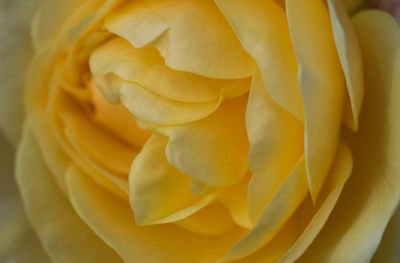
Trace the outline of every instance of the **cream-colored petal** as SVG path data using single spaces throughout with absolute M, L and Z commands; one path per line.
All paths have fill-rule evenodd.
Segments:
M 189 103 L 176 101 L 165 98 L 150 91 L 136 84 L 130 83 L 123 83 L 119 92 L 121 101 L 135 117 L 151 123 L 165 125 L 175 125 L 195 121 L 203 118 L 214 112 L 219 106 L 221 99 L 219 98 L 209 102 L 199 103 Z
M 332 32 L 331 25 L 327 8 L 321 0 L 309 0 L 306 5 L 300 0 L 286 0 L 286 7 L 291 38 L 299 69 L 298 75 L 304 107 L 305 125 L 305 152 L 308 182 L 314 203 L 319 193 L 335 154 L 338 142 L 342 114 L 345 84 L 344 77 L 337 54 Z
M 129 42 L 121 38 L 114 38 L 96 49 L 91 55 L 90 60 L 90 67 L 92 72 L 95 76 L 113 73 L 122 79 L 131 82 L 136 83 L 164 97 L 174 100 L 185 102 L 192 102 L 196 103 L 203 102 L 212 101 L 216 99 L 222 94 L 224 90 L 228 90 L 235 86 L 241 85 L 247 80 L 223 80 L 206 78 L 192 73 L 172 70 L 164 63 L 164 59 L 160 56 L 156 49 L 150 46 L 139 48 L 132 47 Z
M 135 225 L 134 215 L 128 204 L 116 198 L 94 184 L 87 176 L 77 169 L 72 169 L 68 175 L 68 188 L 73 205 L 78 213 L 89 226 L 107 243 L 116 250 L 127 263 L 147 262 L 152 263 L 168 262 L 181 263 L 214 262 L 225 253 L 236 239 L 240 237 L 241 233 L 234 232 L 219 238 L 208 236 L 194 234 L 172 224 L 148 226 L 143 226 L 139 227 Z
M 182 219 L 196 212 L 208 204 L 213 200 L 213 196 L 197 197 L 190 192 L 190 184 L 191 178 L 183 174 L 168 163 L 165 154 L 165 148 L 169 138 L 153 135 L 148 141 L 133 163 L 131 168 L 129 180 L 130 188 L 130 198 L 131 206 L 135 214 L 135 220 L 137 225 L 143 225 L 172 222 Z
M 290 39 L 286 16 L 283 8 L 274 1 L 252 0 L 248 1 L 244 0 L 216 0 L 219 7 L 231 25 L 246 51 L 254 58 L 258 65 L 262 75 L 265 85 L 271 96 L 275 101 L 302 122 L 304 118 L 302 100 L 299 86 L 297 78 L 297 65 Z
M 364 90 L 364 80 L 361 53 L 357 37 L 355 34 L 354 29 L 349 16 L 342 3 L 341 0 L 329 0 L 328 3 L 332 26 L 335 42 L 339 57 L 345 77 L 351 106 L 345 104 L 344 115 L 344 120 L 349 127 L 355 132 L 358 128 L 358 118 L 361 108 Z
M 253 174 L 249 184 L 248 193 L 248 211 L 251 222 L 255 225 L 265 207 L 271 200 L 282 184 L 288 176 L 296 163 L 303 153 L 303 132 L 304 126 L 295 118 L 278 105 L 271 97 L 266 90 L 260 74 L 259 73 L 254 76 L 246 112 L 246 121 L 247 131 L 250 142 L 250 148 L 248 156 L 249 167 Z
M 0 81 L 1 85 L 0 92 L 0 129 L 11 143 L 16 147 L 18 141 L 21 135 L 23 119 L 24 119 L 23 99 L 24 83 L 29 61 L 33 55 L 33 49 L 30 38 L 30 27 L 32 18 L 41 0 L 24 1 L 20 0 L 10 0 L 8 1 L 3 1 L 0 10 L 1 23 L 0 28 L 0 55 L 1 59 L 0 68 Z
M 305 160 L 304 155 L 299 160 L 292 172 L 288 177 L 270 202 L 265 208 L 258 222 L 248 235 L 236 243 L 228 254 L 219 262 L 228 262 L 245 257 L 259 249 L 270 241 L 291 216 L 302 202 L 308 193 Z
M 226 99 L 215 112 L 206 118 L 201 120 L 183 125 L 160 127 L 156 128 L 156 132 L 159 132 L 169 137 L 169 141 L 166 148 L 166 154 L 169 162 L 183 173 L 199 181 L 212 186 L 228 186 L 239 182 L 246 173 L 248 168 L 247 162 L 248 142 L 245 127 L 245 109 L 247 100 L 247 96 L 242 96 L 235 99 Z
M 16 175 L 18 184 L 21 192 L 28 217 L 49 255 L 51 260 L 55 262 L 67 263 L 74 262 L 122 262 L 116 253 L 95 235 L 83 222 L 76 214 L 65 197 L 61 192 L 51 175 L 44 162 L 33 138 L 29 130 L 25 129 L 22 141 L 18 149 L 16 163 Z
M 398 101 L 400 94 L 400 79 L 398 74 L 400 67 L 400 29 L 395 19 L 386 13 L 374 10 L 368 10 L 357 14 L 352 20 L 360 45 L 364 64 L 365 88 L 365 94 L 363 106 L 360 116 L 359 133 L 347 137 L 354 154 L 354 170 L 327 224 L 299 262 L 341 262 L 345 263 L 360 262 L 369 262 L 378 246 L 387 223 L 398 205 L 400 197 L 400 161 L 399 139 L 400 129 L 400 105 Z
M 153 44 L 165 59 L 165 63 L 172 69 L 190 72 L 212 78 L 231 79 L 250 77 L 256 69 L 256 65 L 249 55 L 245 52 L 232 30 L 212 0 L 197 1 L 167 0 L 153 0 L 149 1 L 136 1 L 130 5 L 124 6 L 106 19 L 106 27 L 109 31 L 126 39 L 137 49 L 147 44 Z

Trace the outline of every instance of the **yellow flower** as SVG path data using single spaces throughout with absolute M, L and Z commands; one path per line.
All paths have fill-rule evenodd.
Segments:
M 22 52 L 20 61 L 13 61 L 15 54 L 11 53 L 1 68 L 2 79 L 9 80 L 1 91 L 0 125 L 8 139 L 18 146 L 16 157 L 16 177 L 28 217 L 52 262 L 202 263 L 243 262 L 369 262 L 377 249 L 384 230 L 400 199 L 400 106 L 400 28 L 394 18 L 383 11 L 362 9 L 363 1 L 317 0 L 302 1 L 246 0 L 91 0 L 87 1 L 63 0 L 59 1 L 41 1 L 32 22 L 31 32 L 33 47 L 26 46 L 26 32 L 20 28 L 16 43 L 25 48 L 3 45 L 13 52 Z M 15 76 L 16 65 L 29 63 L 26 78 Z M 25 115 L 21 139 L 18 134 L 22 123 L 20 102 L 24 99 Z M 25 81 L 24 91 L 15 87 Z M 31 14 L 26 14 L 25 21 L 30 21 Z

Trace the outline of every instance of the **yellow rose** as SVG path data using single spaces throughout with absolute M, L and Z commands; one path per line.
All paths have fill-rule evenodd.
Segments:
M 200 263 L 227 262 L 343 262 L 356 263 L 369 262 L 377 249 L 385 229 L 400 200 L 400 103 L 400 27 L 392 16 L 379 10 L 364 10 L 367 5 L 361 1 L 319 0 L 300 1 L 248 0 L 87 0 L 63 0 L 59 1 L 34 1 L 22 7 L 8 3 L 12 10 L 7 16 L 19 33 L 1 48 L 8 53 L 0 71 L 5 82 L 1 92 L 0 124 L 7 138 L 18 147 L 16 157 L 16 178 L 29 219 L 51 261 L 56 262 Z M 36 5 L 38 9 L 31 23 L 32 48 L 28 43 L 25 24 L 29 22 Z M 8 231 L 0 241 L 2 247 L 18 231 Z M 22 121 L 21 98 L 26 108 L 21 140 L 19 136 Z M 389 257 L 388 253 L 376 257 L 376 262 Z M 18 86 L 23 80 L 26 84 L 23 92 Z M 20 11 L 22 20 L 11 18 Z M 22 77 L 29 61 L 26 79 Z

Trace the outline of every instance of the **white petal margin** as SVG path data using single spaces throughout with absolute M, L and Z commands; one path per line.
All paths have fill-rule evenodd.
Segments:
M 370 261 L 381 240 L 384 229 L 399 203 L 400 195 L 400 118 L 400 74 L 400 29 L 395 19 L 386 13 L 374 10 L 367 10 L 356 15 L 352 21 L 360 43 L 364 63 L 365 79 L 365 93 L 363 109 L 360 115 L 360 123 L 359 132 L 349 138 L 354 155 L 354 171 L 337 205 L 325 227 L 306 253 L 300 258 L 299 262 L 350 263 L 361 263 Z
M 0 55 L 1 59 L 0 68 L 0 81 L 1 85 L 0 92 L 0 129 L 8 139 L 15 147 L 21 135 L 22 125 L 24 116 L 22 98 L 23 98 L 24 82 L 29 61 L 33 54 L 33 48 L 30 39 L 30 27 L 32 18 L 38 5 L 42 1 L 38 0 L 23 1 L 21 0 L 6 0 L 1 2 L 0 11 Z
M 28 217 L 31 222 L 51 260 L 58 263 L 67 263 L 74 262 L 78 263 L 97 262 L 102 262 L 106 263 L 113 262 L 122 262 L 116 253 L 95 235 L 77 215 L 66 198 L 59 189 L 52 175 L 49 171 L 27 126 L 26 125 L 21 143 L 18 148 L 16 163 L 16 177 L 22 196 Z

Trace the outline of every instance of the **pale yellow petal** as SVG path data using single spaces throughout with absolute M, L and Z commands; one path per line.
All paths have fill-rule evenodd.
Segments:
M 266 90 L 260 74 L 259 73 L 254 76 L 246 112 L 246 123 L 248 135 L 250 142 L 250 148 L 248 156 L 249 167 L 253 174 L 249 184 L 248 193 L 248 209 L 251 222 L 255 225 L 265 207 L 273 197 L 290 173 L 296 163 L 303 153 L 303 134 L 304 126 L 295 118 L 278 105 L 271 97 Z
M 36 234 L 33 230 L 29 221 L 26 216 L 21 198 L 15 181 L 14 172 L 14 156 L 15 152 L 9 141 L 8 143 L 1 133 L 0 136 L 0 222 L 0 261 L 5 262 L 34 263 L 46 263 L 50 262 Z
M 351 173 L 353 166 L 353 162 L 352 155 L 348 146 L 343 143 L 341 143 L 336 154 L 335 160 L 330 170 L 330 173 L 322 189 L 323 193 L 322 195 L 326 196 L 323 202 L 317 207 L 318 209 L 302 233 L 296 241 L 284 255 L 280 258 L 279 263 L 286 263 L 295 262 L 304 252 L 310 245 L 321 230 L 328 219 L 335 205 L 339 198 L 343 188 Z
M 48 253 L 52 261 L 61 263 L 80 262 L 123 262 L 116 253 L 94 234 L 75 213 L 66 197 L 61 193 L 45 164 L 35 142 L 28 129 L 25 129 L 24 135 L 21 143 L 18 148 L 16 164 L 16 174 L 17 180 L 23 199 L 27 214 L 44 247 Z
M 121 101 L 135 117 L 151 123 L 165 125 L 175 125 L 195 121 L 203 118 L 214 112 L 219 106 L 221 99 L 219 98 L 209 102 L 199 103 L 190 103 L 171 100 L 163 97 L 136 84 L 130 83 L 123 83 L 119 92 Z
M 140 149 L 136 147 L 128 145 L 102 128 L 95 124 L 87 117 L 86 118 L 83 112 L 77 111 L 79 112 L 66 112 L 61 115 L 64 126 L 64 132 L 67 138 L 78 148 L 80 152 L 87 156 L 94 163 L 106 170 L 117 175 L 127 178 L 131 164 L 138 153 Z
M 68 187 L 73 205 L 79 214 L 83 219 L 103 240 L 116 250 L 127 263 L 147 262 L 152 263 L 168 262 L 181 263 L 214 262 L 223 255 L 236 239 L 240 237 L 242 233 L 234 232 L 217 238 L 210 236 L 194 234 L 172 224 L 157 225 L 151 226 L 143 226 L 139 227 L 135 225 L 134 215 L 128 204 L 116 198 L 94 184 L 87 176 L 77 169 L 72 169 L 68 175 Z
M 30 37 L 30 27 L 32 18 L 41 0 L 24 1 L 20 0 L 11 0 L 9 1 L 3 1 L 0 10 L 1 23 L 0 26 L 0 55 L 1 59 L 0 68 L 0 81 L 1 85 L 0 92 L 0 129 L 11 143 L 16 147 L 18 141 L 21 135 L 23 119 L 24 119 L 23 99 L 24 83 L 29 61 L 33 55 L 33 49 Z
M 245 49 L 256 61 L 261 72 L 265 85 L 271 96 L 275 101 L 302 122 L 304 118 L 302 100 L 299 86 L 297 78 L 297 68 L 296 61 L 290 39 L 286 16 L 283 8 L 274 1 L 252 0 L 248 1 L 244 0 L 216 0 L 219 7 L 224 14 Z
M 82 5 L 82 2 L 78 0 L 64 0 L 55 2 L 46 0 L 42 2 L 38 11 L 35 16 L 32 26 L 32 38 L 34 46 L 37 51 L 47 48 L 55 41 L 59 40 L 61 36 L 65 35 L 74 25 L 96 9 L 102 4 L 102 0 L 93 0 L 85 1 Z
M 228 186 L 239 182 L 247 172 L 248 167 L 247 163 L 248 141 L 245 128 L 245 109 L 247 100 L 247 96 L 242 96 L 235 99 L 226 99 L 220 106 L 216 112 L 201 120 L 183 125 L 160 127 L 156 128 L 156 132 L 159 132 L 169 137 L 169 141 L 166 148 L 166 153 L 168 161 L 186 175 L 211 186 Z
M 345 77 L 351 106 L 345 105 L 344 116 L 344 120 L 349 127 L 355 132 L 358 128 L 358 118 L 361 108 L 364 90 L 364 82 L 361 53 L 358 40 L 355 34 L 354 29 L 348 14 L 340 0 L 329 0 L 328 3 L 335 42 L 339 57 Z
M 331 263 L 342 262 L 346 263 L 370 261 L 381 240 L 384 229 L 399 203 L 400 174 L 400 155 L 399 144 L 400 124 L 399 120 L 400 108 L 398 101 L 400 94 L 400 79 L 398 74 L 400 67 L 400 29 L 395 19 L 386 13 L 374 10 L 368 10 L 357 14 L 352 20 L 360 45 L 364 64 L 365 88 L 365 94 L 363 106 L 360 116 L 359 133 L 347 136 L 354 154 L 354 170 L 327 224 L 299 262 L 322 262 Z
M 345 85 L 344 77 L 337 54 L 332 32 L 331 25 L 327 8 L 321 0 L 309 0 L 306 5 L 300 0 L 286 0 L 286 7 L 291 38 L 299 69 L 298 75 L 304 107 L 305 125 L 305 152 L 308 181 L 313 200 L 316 200 L 330 167 L 336 151 L 341 123 Z
M 90 60 L 90 66 L 92 73 L 96 76 L 113 73 L 122 79 L 131 82 L 136 83 L 164 97 L 174 100 L 185 102 L 193 102 L 197 103 L 202 102 L 212 101 L 218 98 L 223 92 L 241 84 L 247 80 L 223 80 L 206 78 L 192 73 L 172 70 L 164 63 L 164 59 L 160 56 L 156 49 L 150 46 L 139 48 L 132 47 L 129 42 L 121 38 L 114 38 L 96 49 L 91 55 Z
M 195 233 L 203 234 L 208 235 L 221 235 L 233 230 L 236 226 L 225 207 L 218 203 L 212 203 L 192 215 L 174 223 L 186 229 Z
M 130 198 L 131 206 L 135 214 L 135 220 L 137 225 L 143 225 L 172 222 L 182 219 L 196 212 L 208 204 L 213 200 L 213 196 L 197 197 L 191 193 L 190 186 L 191 178 L 183 174 L 168 163 L 165 154 L 165 148 L 169 138 L 153 135 L 146 144 L 133 163 L 131 168 L 129 180 L 130 188 Z
M 348 147 L 343 143 L 341 143 L 336 154 L 335 159 L 326 182 L 323 187 L 320 200 L 317 205 L 314 205 L 309 194 L 290 218 L 284 224 L 277 233 L 274 238 L 261 248 L 252 253 L 248 256 L 232 262 L 236 263 L 258 263 L 295 262 L 296 258 L 301 255 L 308 246 L 313 240 L 325 223 L 337 200 L 346 181 L 351 174 L 352 164 L 352 157 Z
M 249 55 L 245 52 L 232 30 L 212 0 L 197 1 L 167 0 L 153 0 L 149 1 L 136 1 L 128 6 L 124 6 L 114 14 L 106 19 L 106 27 L 109 31 L 126 39 L 137 49 L 147 44 L 153 44 L 165 59 L 165 63 L 172 69 L 190 72 L 208 77 L 225 79 L 233 78 L 237 79 L 251 76 L 256 69 L 256 65 Z
M 304 154 L 299 160 L 292 172 L 288 177 L 270 202 L 265 208 L 259 220 L 253 229 L 242 239 L 236 243 L 228 254 L 219 262 L 227 262 L 239 259 L 245 257 L 259 249 L 273 239 L 280 229 L 292 215 L 300 204 L 302 203 L 308 192 L 305 162 Z

